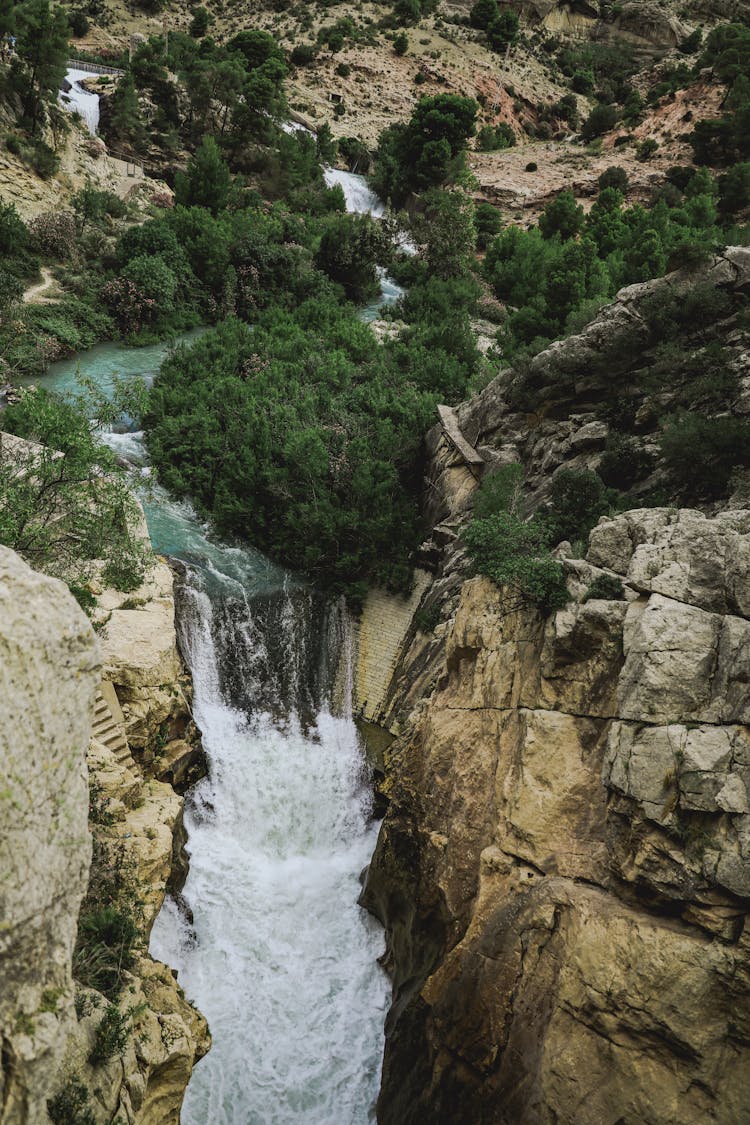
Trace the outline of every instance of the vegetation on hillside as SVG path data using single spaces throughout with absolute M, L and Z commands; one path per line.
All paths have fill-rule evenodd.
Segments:
M 421 439 L 438 401 L 457 402 L 493 370 L 478 354 L 470 322 L 476 315 L 497 325 L 497 348 L 519 364 L 513 394 L 530 406 L 536 389 L 523 376 L 524 358 L 586 323 L 621 286 L 699 263 L 728 241 L 745 241 L 750 178 L 746 147 L 748 32 L 743 24 L 725 24 L 681 46 L 681 62 L 663 69 L 648 98 L 634 90 L 637 55 L 622 44 L 565 44 L 547 36 L 541 46 L 568 93 L 536 116 L 539 137 L 560 123 L 590 141 L 614 126 L 639 122 L 650 99 L 667 98 L 707 65 L 728 88 L 721 117 L 694 127 L 695 165 L 672 168 L 648 204 L 626 205 L 627 178 L 614 159 L 587 214 L 569 191 L 559 193 L 529 230 L 506 222 L 497 207 L 472 202 L 466 156 L 469 143 L 490 152 L 515 144 L 515 129 L 488 116 L 483 102 L 448 91 L 418 100 L 410 118 L 383 131 L 374 160 L 373 185 L 395 209 L 408 204 L 419 253 L 410 260 L 393 247 L 390 226 L 344 212 L 342 193 L 325 189 L 320 164 L 338 159 L 363 171 L 373 157 L 353 131 L 337 144 L 327 124 L 314 135 L 279 128 L 287 112 L 285 81 L 291 67 L 309 66 L 324 51 L 335 56 L 345 44 L 375 42 L 376 28 L 350 16 L 322 24 L 311 42 L 286 52 L 266 29 L 241 28 L 221 41 L 212 37 L 212 12 L 197 7 L 188 31 L 154 36 L 118 60 L 126 72 L 102 114 L 103 135 L 118 144 L 149 152 L 176 192 L 143 219 L 90 185 L 77 194 L 71 210 L 22 224 L 11 207 L 0 211 L 0 353 L 9 371 L 43 370 L 49 361 L 116 334 L 136 343 L 204 324 L 217 326 L 196 345 L 176 351 L 156 381 L 147 418 L 152 455 L 162 478 L 177 494 L 191 495 L 225 533 L 244 536 L 326 587 L 359 595 L 368 580 L 406 589 L 418 528 Z M 81 23 L 45 0 L 28 0 L 0 11 L 0 28 L 15 28 L 20 46 L 0 96 L 17 99 L 20 144 L 39 146 L 57 121 L 55 96 L 70 31 Z M 694 416 L 709 401 L 720 410 L 731 381 L 721 357 L 707 355 L 703 376 L 688 381 L 664 433 L 663 460 L 678 491 L 686 434 L 714 452 L 713 493 L 725 486 L 741 456 L 742 429 L 727 422 L 699 434 Z M 355 306 L 376 294 L 382 267 L 390 269 L 408 292 L 388 314 L 396 323 L 381 343 L 359 319 Z M 465 22 L 495 51 L 504 51 L 524 33 L 513 15 L 490 0 L 478 0 Z M 624 429 L 616 431 L 603 461 L 603 478 L 624 489 L 648 468 Z M 41 266 L 66 262 L 65 295 L 55 304 L 20 309 L 17 298 Z M 409 50 L 409 38 L 395 29 L 421 21 L 434 5 L 400 0 L 381 22 L 397 53 Z M 535 525 L 536 546 L 555 532 L 549 519 Z M 593 99 L 584 115 L 575 94 Z

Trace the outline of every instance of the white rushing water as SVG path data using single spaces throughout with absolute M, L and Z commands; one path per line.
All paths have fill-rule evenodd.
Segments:
M 183 1125 L 365 1125 L 377 1094 L 388 987 L 375 959 L 382 949 L 382 933 L 357 905 L 358 874 L 370 858 L 377 830 L 369 819 L 370 797 L 356 730 L 349 716 L 335 717 L 324 704 L 307 730 L 294 710 L 284 717 L 242 706 L 221 676 L 223 662 L 239 657 L 235 645 L 244 632 L 246 668 L 269 669 L 263 627 L 253 620 L 252 594 L 244 604 L 230 593 L 233 581 L 214 567 L 191 578 L 182 612 L 182 638 L 195 681 L 195 711 L 210 763 L 210 776 L 195 787 L 186 813 L 191 867 L 183 895 L 193 914 L 189 923 L 173 901 L 161 912 L 152 937 L 152 953 L 179 968 L 179 981 L 208 1017 L 215 1043 L 190 1082 L 182 1117 Z M 284 594 L 274 633 L 283 666 L 297 670 L 306 663 L 305 644 L 315 641 L 305 623 L 306 602 Z M 221 585 L 226 585 L 229 601 L 221 606 Z M 228 652 L 218 652 L 234 633 Z
M 347 211 L 355 213 L 368 213 L 377 218 L 383 217 L 385 213 L 385 206 L 378 196 L 373 192 L 364 176 L 332 168 L 324 168 L 324 180 L 328 187 L 340 186 L 343 192 Z
M 69 91 L 60 91 L 60 100 L 66 107 L 83 118 L 91 135 L 96 135 L 99 122 L 99 96 L 85 89 L 81 84 L 83 80 L 98 77 L 90 72 L 71 68 L 66 71 L 65 78 L 70 87 Z
M 371 816 L 371 787 L 358 732 L 346 705 L 351 696 L 351 637 L 343 607 L 327 607 L 258 552 L 218 542 L 186 503 L 176 502 L 157 486 L 147 494 L 146 511 L 154 548 L 186 562 L 178 612 L 181 646 L 193 676 L 195 718 L 202 733 L 210 774 L 191 791 L 185 810 L 190 868 L 180 903 L 168 899 L 152 932 L 151 953 L 179 970 L 180 984 L 209 1020 L 214 1047 L 195 1070 L 180 1120 L 186 1125 L 363 1125 L 370 1120 L 378 1089 L 389 982 L 376 961 L 384 946 L 381 928 L 357 905 L 360 873 L 370 859 L 378 830 Z M 143 477 L 150 472 L 141 433 L 106 434 L 107 443 Z M 332 713 L 330 696 L 339 700 L 341 714 Z

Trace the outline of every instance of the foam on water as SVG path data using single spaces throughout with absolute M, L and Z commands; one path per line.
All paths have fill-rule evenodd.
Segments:
M 377 1092 L 388 985 L 375 960 L 382 949 L 382 933 L 356 904 L 359 872 L 370 858 L 377 830 L 370 820 L 370 795 L 356 730 L 350 716 L 335 717 L 323 706 L 310 729 L 304 729 L 294 711 L 284 720 L 234 705 L 226 697 L 218 674 L 224 622 L 215 615 L 215 600 L 202 591 L 200 576 L 193 576 L 186 592 L 192 605 L 182 611 L 183 645 L 193 671 L 196 715 L 210 761 L 210 776 L 196 787 L 186 813 L 191 867 L 183 893 L 194 915 L 191 926 L 171 901 L 160 914 L 152 938 L 152 953 L 179 967 L 181 984 L 208 1016 L 215 1047 L 198 1066 L 189 1087 L 182 1118 L 184 1125 L 321 1125 L 366 1123 Z M 295 631 L 300 616 L 291 609 L 286 643 L 291 651 L 300 647 Z
M 328 187 L 340 186 L 343 192 L 347 211 L 354 213 L 368 213 L 377 218 L 383 217 L 385 213 L 385 206 L 369 185 L 364 176 L 332 168 L 324 168 L 324 180 Z

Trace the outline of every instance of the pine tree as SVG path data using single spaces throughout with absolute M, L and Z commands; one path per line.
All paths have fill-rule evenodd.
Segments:
M 231 180 L 229 169 L 222 157 L 215 138 L 208 136 L 203 141 L 199 149 L 189 160 L 186 172 L 178 175 L 176 181 L 176 202 L 181 205 L 205 207 L 215 215 L 226 206 Z
M 65 11 L 60 6 L 51 6 L 48 0 L 28 0 L 17 8 L 17 53 L 22 65 L 16 77 L 17 88 L 22 97 L 23 113 L 30 123 L 32 132 L 36 132 L 37 126 L 44 113 L 45 104 L 55 100 L 65 74 L 68 49 L 69 27 Z

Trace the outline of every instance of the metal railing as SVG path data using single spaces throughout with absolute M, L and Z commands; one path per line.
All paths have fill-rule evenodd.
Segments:
M 93 74 L 100 74 L 120 77 L 126 74 L 124 70 L 93 63 L 86 60 L 68 59 L 65 65 L 70 69 L 74 69 Z

